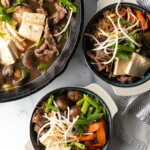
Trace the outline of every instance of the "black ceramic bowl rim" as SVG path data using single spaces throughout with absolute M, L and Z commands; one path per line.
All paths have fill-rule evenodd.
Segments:
M 55 61 L 51 67 L 47 70 L 47 74 L 46 75 L 42 75 L 30 82 L 21 87 L 19 87 L 15 89 L 7 91 L 3 90 L 0 90 L 0 103 L 6 102 L 13 101 L 26 97 L 37 92 L 46 86 L 65 71 L 76 49 L 79 43 L 79 42 L 82 32 L 84 20 L 84 7 L 83 0 L 74 0 L 74 3 L 78 6 L 78 10 L 76 14 L 74 14 L 74 18 L 71 23 L 71 29 L 70 33 L 69 38 L 66 43 L 60 55 Z
M 82 47 L 85 59 L 86 59 L 86 63 L 87 63 L 89 67 L 92 71 L 93 72 L 101 79 L 111 85 L 116 87 L 127 88 L 136 87 L 143 84 L 148 81 L 150 80 L 150 78 L 149 78 L 144 81 L 140 83 L 135 84 L 137 85 L 133 85 L 127 86 L 117 85 L 109 80 L 107 80 L 103 75 L 102 77 L 101 73 L 96 70 L 91 63 L 90 64 L 89 58 L 86 53 L 87 52 L 86 47 L 86 42 L 84 34 L 87 33 L 88 29 L 93 23 L 96 19 L 97 20 L 100 15 L 107 10 L 109 10 L 113 8 L 115 8 L 115 6 L 119 3 L 116 3 L 109 5 L 105 7 L 96 13 L 91 19 L 87 25 L 84 31 L 83 36 L 82 43 Z M 121 5 L 121 6 L 126 7 L 134 7 L 134 8 L 139 10 L 143 10 L 148 14 L 150 14 L 150 11 L 149 11 L 146 9 L 142 7 L 132 3 L 126 3 L 122 2 Z
M 66 90 L 64 91 L 72 90 L 76 90 L 89 92 L 100 98 L 100 102 L 101 100 L 105 106 L 106 107 L 108 111 L 108 115 L 109 115 L 111 120 L 110 120 L 109 124 L 110 128 L 108 140 L 108 144 L 107 142 L 108 148 L 107 146 L 106 150 L 109 149 L 112 136 L 113 130 L 112 131 L 113 127 L 113 118 L 111 114 L 111 112 L 107 105 L 101 96 L 98 95 L 91 90 L 85 88 L 77 87 L 61 87 L 63 88 L 58 88 L 50 92 L 40 99 L 36 106 L 35 107 L 32 114 L 30 122 L 30 130 L 29 128 L 30 139 L 33 146 L 34 150 L 43 150 L 40 146 L 39 147 L 37 143 L 38 142 L 34 142 L 34 140 L 36 141 L 34 136 L 36 136 L 31 133 L 35 133 L 34 129 L 33 131 L 34 125 L 32 122 L 33 115 L 37 109 L 39 105 L 40 105 L 42 101 L 46 101 L 50 95 L 52 95 L 60 91 Z

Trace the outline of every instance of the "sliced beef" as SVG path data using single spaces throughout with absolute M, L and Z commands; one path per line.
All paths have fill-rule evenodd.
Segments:
M 49 19 L 46 20 L 46 25 L 44 31 L 44 35 L 45 41 L 42 46 L 38 49 L 35 50 L 35 55 L 39 58 L 47 60 L 51 59 L 54 55 L 58 56 L 59 54 L 59 52 L 56 45 L 55 39 L 54 39 L 49 27 Z
M 118 76 L 117 79 L 119 81 L 122 83 L 132 83 L 135 79 L 135 77 L 129 76 Z
M 36 111 L 33 116 L 32 121 L 33 123 L 37 124 L 40 128 L 49 121 L 47 119 L 43 117 L 45 112 L 44 109 L 44 105 L 42 106 L 38 109 Z
M 64 7 L 60 6 L 56 1 L 54 5 L 55 7 L 55 13 L 54 13 L 48 18 L 54 23 L 52 24 L 57 24 L 58 23 L 66 16 L 67 12 L 67 11 Z

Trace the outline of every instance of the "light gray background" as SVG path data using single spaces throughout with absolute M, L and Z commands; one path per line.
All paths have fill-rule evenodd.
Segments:
M 82 49 L 81 40 L 78 48 L 67 69 L 63 74 L 50 84 L 42 90 L 35 94 L 29 97 L 20 100 L 15 102 L 0 104 L 0 150 L 24 150 L 25 145 L 29 139 L 29 124 L 31 115 L 34 108 L 39 99 L 47 93 L 52 90 L 59 87 L 68 86 L 80 86 L 82 87 L 94 82 L 98 83 L 100 85 L 113 97 L 114 94 L 110 86 L 99 79 L 93 75 L 93 74 L 89 69 L 86 64 L 83 56 Z M 92 16 L 95 14 L 96 10 L 96 0 L 84 0 L 85 7 L 85 15 L 84 26 L 85 26 Z M 113 136 L 110 148 L 112 150 L 138 150 L 138 149 L 131 146 L 132 145 L 125 144 L 117 138 L 118 137 Z

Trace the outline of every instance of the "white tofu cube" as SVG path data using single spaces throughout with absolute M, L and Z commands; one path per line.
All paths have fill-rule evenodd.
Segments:
M 128 61 L 122 60 L 117 58 L 115 61 L 114 71 L 113 74 L 116 75 L 129 75 L 137 77 L 142 77 L 140 78 L 144 77 L 145 73 L 147 72 L 150 67 L 150 59 L 144 57 L 136 53 L 133 53 L 131 56 L 130 60 Z
M 0 42 L 0 63 L 4 65 L 9 65 L 15 63 L 16 61 L 19 57 L 17 50 L 15 46 L 15 45 L 12 40 L 9 40 L 7 43 L 3 41 Z
M 39 41 L 42 35 L 44 29 L 45 15 L 37 13 L 24 13 L 22 23 L 19 30 L 19 34 L 23 37 L 27 39 L 32 41 L 37 42 Z

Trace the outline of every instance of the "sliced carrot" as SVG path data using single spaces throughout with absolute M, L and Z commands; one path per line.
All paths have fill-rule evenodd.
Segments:
M 92 146 L 97 147 L 102 147 L 101 144 L 95 144 Z
M 148 29 L 148 20 L 144 18 L 144 15 L 142 11 L 136 10 L 135 11 L 137 19 L 138 20 L 140 21 L 140 27 L 144 28 L 142 29 L 144 30 Z
M 88 132 L 95 132 L 99 129 L 100 125 L 98 121 L 97 123 L 90 124 L 88 128 Z
M 81 141 L 90 141 L 94 140 L 97 136 L 96 134 L 90 134 L 92 135 L 82 136 L 78 138 L 80 142 Z
M 123 8 L 119 10 L 119 14 L 123 17 L 127 16 L 126 15 L 126 9 Z
M 135 21 L 135 20 L 132 14 L 134 13 L 132 12 L 131 8 L 128 7 L 127 9 L 127 13 L 128 12 L 130 17 L 129 22 L 134 23 Z
M 102 147 L 106 144 L 107 136 L 106 126 L 107 126 L 106 122 L 103 120 L 102 120 L 98 123 L 100 123 L 100 127 L 98 131 L 97 132 L 97 139 L 99 143 L 99 146 Z

